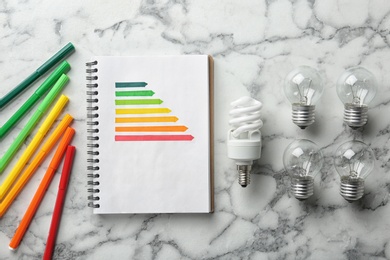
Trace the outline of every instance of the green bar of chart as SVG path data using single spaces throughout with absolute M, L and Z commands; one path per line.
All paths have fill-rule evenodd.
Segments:
M 164 102 L 160 99 L 131 99 L 127 100 L 115 100 L 115 104 L 118 105 L 154 105 L 163 103 Z
M 153 96 L 155 93 L 153 91 L 149 90 L 143 90 L 141 91 L 116 91 L 115 94 L 117 97 L 128 96 Z

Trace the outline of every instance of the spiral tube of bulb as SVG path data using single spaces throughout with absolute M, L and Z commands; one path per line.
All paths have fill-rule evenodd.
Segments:
M 229 115 L 233 118 L 229 121 L 229 123 L 233 129 L 232 135 L 237 138 L 244 132 L 253 131 L 260 129 L 264 125 L 260 117 L 260 111 L 262 107 L 262 103 L 259 101 L 249 97 L 242 97 L 230 104 L 234 107 L 230 111 Z
M 242 97 L 231 103 L 232 107 L 233 107 L 229 113 L 231 119 L 229 123 L 231 127 L 228 132 L 227 141 L 228 151 L 228 157 L 236 161 L 237 171 L 239 175 L 238 182 L 243 188 L 250 184 L 250 174 L 253 161 L 259 159 L 261 155 L 261 135 L 260 128 L 262 127 L 263 123 L 260 117 L 260 110 L 262 106 L 262 103 L 249 97 Z

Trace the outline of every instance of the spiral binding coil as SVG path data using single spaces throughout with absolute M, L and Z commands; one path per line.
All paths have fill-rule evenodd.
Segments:
M 95 74 L 99 71 L 97 67 L 96 69 L 97 61 L 95 61 L 86 63 L 87 82 L 86 86 L 87 90 L 87 101 L 88 105 L 87 110 L 87 134 L 88 132 L 87 141 L 87 146 L 88 150 L 87 153 L 88 157 L 87 162 L 88 163 L 87 170 L 88 172 L 87 177 L 90 179 L 87 183 L 90 188 L 88 188 L 88 192 L 92 194 L 88 196 L 89 203 L 88 204 L 89 207 L 98 208 L 100 207 L 98 194 L 100 191 L 98 188 L 99 184 L 99 180 L 98 180 L 100 176 L 98 172 L 99 170 L 99 146 L 98 142 L 99 138 L 99 131 L 98 127 L 99 123 L 97 119 L 99 116 L 98 112 L 99 108 L 97 104 L 98 102 L 98 84 L 96 81 L 99 77 Z

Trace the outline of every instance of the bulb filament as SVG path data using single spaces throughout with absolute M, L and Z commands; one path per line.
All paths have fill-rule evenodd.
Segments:
M 313 154 L 314 153 L 310 153 L 310 157 L 309 157 L 308 161 L 303 162 L 302 168 L 302 172 L 301 176 L 308 176 L 309 174 L 310 167 L 311 165 L 311 161 Z
M 350 177 L 354 178 L 358 178 L 361 176 L 359 176 L 361 171 L 364 166 L 364 164 L 362 164 L 360 160 L 363 156 L 364 155 L 364 151 L 363 150 L 359 158 L 352 163 L 349 163 Z
M 297 170 L 297 174 L 301 177 L 304 177 L 309 176 L 309 172 L 312 162 L 311 162 L 313 154 L 314 153 L 310 153 L 310 156 L 308 160 L 302 162 L 302 166 L 299 166 L 295 169 Z
M 367 90 L 364 89 L 366 85 L 366 80 L 358 80 L 351 85 L 350 86 L 352 94 L 352 103 L 355 105 L 362 105 L 362 100 L 367 94 Z
M 300 103 L 305 105 L 308 104 L 309 104 L 308 99 L 308 97 L 312 81 L 312 79 L 307 78 L 309 79 L 304 79 L 301 83 L 297 84 L 296 82 L 295 84 L 297 87 L 300 98 Z M 308 80 L 309 81 L 307 89 L 303 84 L 304 80 Z M 305 92 L 306 90 L 306 94 Z

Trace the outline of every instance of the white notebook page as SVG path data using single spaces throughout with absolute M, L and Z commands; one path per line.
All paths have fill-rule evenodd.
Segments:
M 94 187 L 99 189 L 99 208 L 94 209 L 94 213 L 100 214 L 121 213 L 164 213 L 211 212 L 210 189 L 210 135 L 209 76 L 208 55 L 191 55 L 186 56 L 136 57 L 95 57 L 97 72 L 98 95 L 99 147 L 99 172 L 98 185 Z M 148 85 L 135 87 L 141 81 Z

